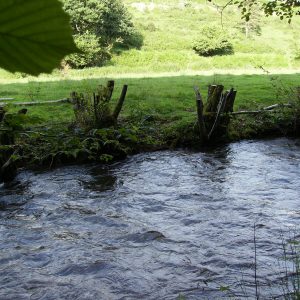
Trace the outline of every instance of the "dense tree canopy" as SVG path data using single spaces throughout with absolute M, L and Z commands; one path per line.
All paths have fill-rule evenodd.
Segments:
M 62 0 L 65 11 L 71 16 L 71 25 L 73 29 L 75 41 L 78 46 L 84 53 L 79 55 L 78 54 L 70 56 L 67 60 L 70 64 L 76 67 L 80 67 L 98 65 L 104 62 L 110 55 L 110 51 L 117 43 L 121 45 L 129 45 L 132 43 L 133 37 L 137 34 L 132 23 L 130 14 L 120 0 L 87 0 L 83 1 L 73 0 Z
M 125 39 L 132 34 L 134 27 L 129 14 L 120 0 L 88 0 L 84 1 L 72 0 L 63 0 L 64 8 L 67 13 L 71 16 L 71 24 L 75 34 L 83 34 L 87 32 L 93 33 L 100 37 L 101 37 L 101 45 L 109 45 L 119 39 Z

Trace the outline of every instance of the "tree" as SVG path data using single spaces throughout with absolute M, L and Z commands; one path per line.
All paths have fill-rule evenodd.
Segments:
M 116 44 L 125 45 L 130 45 L 133 39 L 137 34 L 131 19 L 131 17 L 127 10 L 120 0 L 87 0 L 83 1 L 73 0 L 62 0 L 64 9 L 71 17 L 71 24 L 76 44 L 84 53 L 80 55 L 72 55 L 68 57 L 67 62 L 76 67 L 80 67 L 98 65 L 102 63 L 110 57 L 111 51 Z
M 213 2 L 219 9 L 220 7 L 221 17 L 224 10 L 231 5 L 236 5 L 242 9 L 242 18 L 249 22 L 251 16 L 253 7 L 255 6 L 262 10 L 266 16 L 276 15 L 282 20 L 287 19 L 289 24 L 290 23 L 294 15 L 300 15 L 299 4 L 300 4 L 299 0 L 271 0 L 267 1 L 261 0 L 230 0 L 224 5 L 219 5 L 213 0 L 208 0 L 209 2 Z
M 238 25 L 241 29 L 247 39 L 254 35 L 254 34 L 259 35 L 261 34 L 261 25 L 260 27 L 262 13 L 261 12 L 261 8 L 260 10 L 259 6 L 255 5 L 252 4 L 252 0 L 245 0 L 244 2 L 244 6 L 248 12 L 249 12 L 251 17 L 248 19 L 243 18 L 239 24 Z M 242 11 L 243 13 L 243 8 Z

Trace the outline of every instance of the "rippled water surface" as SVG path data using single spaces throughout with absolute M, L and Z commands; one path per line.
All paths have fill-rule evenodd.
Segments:
M 276 283 L 279 275 L 277 271 L 280 262 L 282 238 L 298 225 L 300 220 L 299 192 L 300 180 L 300 140 L 277 139 L 268 141 L 242 142 L 205 152 L 171 151 L 141 154 L 111 166 L 80 166 L 66 167 L 47 172 L 25 172 L 20 174 L 16 185 L 0 189 L 0 299 L 175 299 L 182 294 L 188 299 L 218 299 L 224 296 L 219 286 L 228 286 L 240 297 L 253 293 L 254 272 L 253 267 L 254 258 L 253 227 L 256 222 L 258 278 L 262 294 L 270 291 L 263 285 Z

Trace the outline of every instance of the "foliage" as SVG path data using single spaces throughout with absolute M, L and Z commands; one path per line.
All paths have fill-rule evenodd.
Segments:
M 77 46 L 83 53 L 77 54 L 72 54 L 66 57 L 65 61 L 72 67 L 78 68 L 82 68 L 97 65 L 102 65 L 105 61 L 111 57 L 109 51 L 105 48 L 100 46 L 100 38 L 93 34 L 87 32 L 83 34 L 78 34 L 74 35 L 74 39 Z
M 65 55 L 77 51 L 71 35 L 71 29 L 69 23 L 69 16 L 62 11 L 61 3 L 57 0 L 48 1 L 44 0 L 39 1 L 33 0 L 9 0 L 5 1 L 0 1 L 0 9 L 1 13 L 0 18 L 1 27 L 0 32 L 0 66 L 11 72 L 23 72 L 34 75 L 37 75 L 42 72 L 49 73 L 58 66 Z
M 252 0 L 248 0 L 248 2 L 245 0 L 244 2 L 244 6 L 242 9 L 242 14 L 245 9 L 249 11 L 251 15 L 251 18 L 249 19 L 242 18 L 237 27 L 239 27 L 245 35 L 246 38 L 250 38 L 253 35 L 261 35 L 261 24 L 262 20 L 261 11 L 258 5 L 253 5 L 251 1 Z
M 133 30 L 131 35 L 127 37 L 126 42 L 123 41 L 123 40 L 116 42 L 116 46 L 121 49 L 129 49 L 133 48 L 140 49 L 143 45 L 144 38 L 142 34 L 136 30 Z
M 261 266 L 258 262 L 257 251 L 258 250 L 256 237 L 254 235 L 254 265 L 253 284 L 256 292 L 252 292 L 249 288 L 249 283 L 242 279 L 239 284 L 240 291 L 235 291 L 231 290 L 230 286 L 220 286 L 220 291 L 224 292 L 224 295 L 231 299 L 271 299 L 294 300 L 300 300 L 300 247 L 299 236 L 297 236 L 295 232 L 292 238 L 287 240 L 282 237 L 282 249 L 278 249 L 278 251 L 282 252 L 275 272 L 273 267 L 272 273 L 277 274 L 278 278 L 276 281 L 261 284 L 264 286 L 263 291 L 257 278 L 257 270 L 259 271 Z M 263 276 L 259 276 L 261 280 Z
M 136 44 L 140 45 L 141 41 L 133 40 L 138 36 L 131 20 L 131 17 L 123 4 L 120 0 L 88 0 L 84 1 L 72 0 L 62 0 L 65 11 L 71 15 L 71 23 L 75 37 L 76 43 L 80 49 L 84 51 L 84 54 L 73 56 L 67 60 L 75 67 L 92 66 L 101 64 L 110 57 L 109 53 L 112 50 L 116 43 L 129 46 L 136 46 Z M 90 46 L 86 44 L 90 42 Z
M 112 126 L 116 126 L 118 121 L 118 117 L 123 107 L 124 102 L 127 94 L 128 85 L 124 85 L 119 99 L 115 106 L 114 110 L 111 113 L 110 105 L 110 101 L 112 97 L 115 85 L 115 81 L 111 80 L 107 82 L 106 86 L 98 86 L 97 92 L 89 93 L 82 93 L 72 92 L 71 95 L 72 102 L 74 105 L 73 109 L 75 114 L 76 124 L 80 127 L 85 129 L 100 128 L 108 127 Z
M 123 158 L 133 150 L 141 140 L 137 138 L 138 131 L 134 128 L 126 127 L 121 127 L 117 129 L 111 128 L 95 129 L 85 132 L 79 130 L 75 131 L 61 127 L 53 127 L 49 126 L 37 131 L 30 131 L 19 140 L 19 145 L 22 149 L 22 158 L 25 164 L 36 166 L 45 166 L 52 167 L 56 165 L 77 162 L 84 162 L 95 161 L 107 163 L 117 159 Z
M 266 15 L 267 16 L 271 16 L 275 13 L 282 21 L 284 18 L 288 20 L 288 23 L 291 23 L 292 18 L 295 14 L 299 15 L 299 9 L 295 8 L 298 7 L 299 3 L 297 0 L 287 0 L 285 1 L 273 0 L 262 4 L 262 8 L 263 8 Z
M 277 100 L 281 102 L 282 103 L 288 103 L 291 107 L 292 115 L 293 115 L 291 119 L 292 123 L 291 126 L 297 134 L 298 133 L 300 132 L 300 88 L 299 86 L 295 87 L 292 87 L 287 85 L 277 76 L 273 76 L 270 78 L 272 87 L 275 91 Z
M 110 109 L 110 101 L 113 93 L 114 87 L 114 81 L 108 81 L 107 86 L 100 85 L 95 93 L 83 93 L 79 94 L 75 92 L 72 93 L 72 100 L 74 105 L 74 109 L 76 124 L 85 129 L 100 128 L 115 125 L 116 121 L 113 116 Z
M 143 48 L 139 51 L 125 46 L 117 52 L 109 49 L 112 56 L 111 61 L 100 68 L 89 68 L 82 70 L 68 69 L 66 73 L 62 74 L 57 71 L 53 74 L 55 78 L 59 77 L 63 79 L 75 77 L 77 78 L 98 77 L 114 78 L 116 76 L 121 77 L 125 74 L 140 74 L 139 76 L 148 77 L 155 73 L 180 73 L 184 75 L 192 75 L 199 71 L 217 72 L 226 69 L 228 73 L 238 69 L 239 73 L 257 73 L 256 68 L 261 65 L 274 72 L 288 70 L 289 74 L 293 70 L 298 70 L 300 66 L 300 61 L 293 58 L 298 55 L 295 46 L 300 28 L 300 18 L 294 18 L 290 26 L 285 20 L 281 22 L 275 16 L 266 18 L 262 10 L 259 24 L 261 28 L 261 35 L 257 35 L 255 31 L 250 32 L 251 39 L 247 39 L 236 29 L 238 24 L 246 21 L 241 19 L 241 10 L 231 6 L 223 12 L 223 27 L 230 32 L 234 51 L 233 56 L 219 56 L 205 57 L 197 55 L 191 48 L 192 43 L 199 35 L 199 29 L 205 24 L 215 24 L 220 26 L 220 14 L 218 8 L 209 3 L 205 5 L 199 5 L 199 0 L 191 0 L 191 8 L 179 8 L 175 6 L 178 2 L 158 0 L 153 2 L 158 6 L 153 10 L 147 9 L 142 12 L 132 6 L 133 0 L 122 0 L 132 16 L 135 27 L 143 36 Z M 0 77 L 1 81 L 14 80 L 18 77 L 0 70 Z M 48 75 L 42 75 L 45 81 Z M 121 47 L 117 43 L 118 51 Z M 165 9 L 160 8 L 163 4 Z M 147 0 L 148 5 L 152 4 Z
M 193 48 L 195 52 L 202 56 L 212 56 L 216 55 L 229 54 L 233 52 L 233 48 L 232 44 L 229 40 L 228 34 L 220 28 L 216 26 L 205 26 L 201 28 L 198 39 L 193 42 Z
M 300 243 L 295 234 L 294 237 L 283 244 L 283 253 L 284 265 L 283 267 L 284 271 L 284 275 L 281 281 L 282 288 L 283 292 L 283 300 L 300 300 Z
M 282 20 L 287 19 L 290 24 L 294 15 L 299 15 L 300 11 L 298 7 L 300 2 L 297 0 L 284 0 L 286 1 L 276 0 L 261 1 L 259 0 L 230 0 L 223 5 L 219 5 L 212 0 L 208 0 L 208 1 L 221 8 L 221 12 L 223 12 L 225 8 L 229 7 L 231 5 L 236 5 L 242 9 L 242 18 L 248 21 L 252 18 L 252 12 L 253 6 L 263 11 L 266 16 L 271 16 L 276 15 Z

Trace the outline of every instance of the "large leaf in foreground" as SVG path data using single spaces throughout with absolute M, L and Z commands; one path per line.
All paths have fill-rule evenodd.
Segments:
M 0 0 L 0 67 L 12 72 L 18 71 L 33 75 L 37 75 L 42 72 L 47 73 L 51 72 L 56 67 L 58 67 L 62 59 L 68 54 L 78 51 L 73 41 L 71 29 L 69 22 L 69 16 L 63 11 L 61 3 L 57 0 Z

